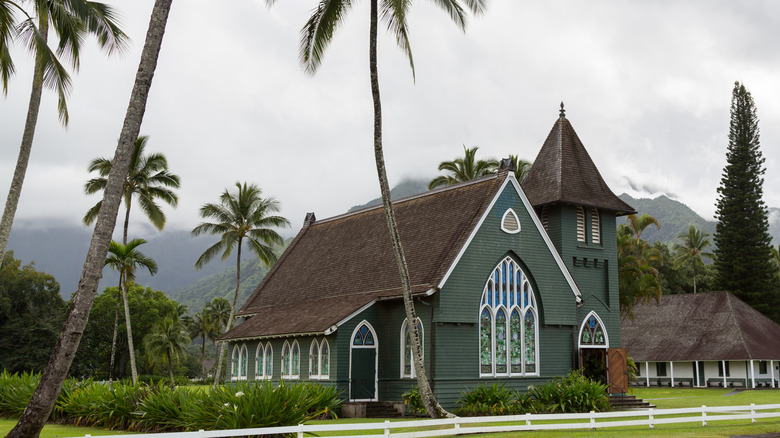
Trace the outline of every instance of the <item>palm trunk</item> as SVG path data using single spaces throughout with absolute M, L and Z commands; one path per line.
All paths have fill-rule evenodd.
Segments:
M 118 321 L 120 309 L 121 297 L 121 292 L 118 291 L 116 302 L 115 315 L 114 323 L 113 328 L 112 347 L 111 352 L 109 372 L 109 386 L 112 385 L 115 360 L 117 342 L 118 338 Z M 121 291 L 121 275 L 118 289 Z
M 21 193 L 31 152 L 42 96 L 44 72 L 40 62 L 36 56 L 32 87 L 26 120 L 22 140 L 16 165 L 0 225 L 0 261 L 3 260 Z M 48 16 L 40 10 L 39 30 L 46 39 L 48 32 Z
M 126 210 L 124 223 L 123 234 L 123 245 L 127 245 L 128 233 L 129 222 L 131 205 L 132 197 L 130 196 L 126 198 Z
M 138 377 L 135 359 L 134 345 L 133 341 L 128 298 L 127 293 L 126 274 L 121 274 L 122 284 L 121 290 L 124 307 L 127 336 L 129 355 L 131 370 L 131 376 L 133 385 L 137 384 L 137 377 Z
M 202 379 L 206 379 L 205 357 L 205 335 L 203 335 L 202 338 L 201 358 L 202 374 Z
M 175 381 L 173 372 L 172 361 L 172 357 L 173 355 L 171 349 L 169 349 L 167 360 L 168 364 L 169 373 L 171 384 L 171 388 L 175 388 Z
M 117 296 L 117 302 L 115 312 L 115 317 L 113 331 L 109 373 L 109 386 L 112 382 L 113 370 L 114 366 L 118 333 L 118 318 L 120 310 L 120 306 L 121 298 L 119 293 Z M 127 245 L 127 234 L 130 211 L 130 203 L 128 200 L 126 211 L 124 225 L 123 245 Z M 121 274 L 120 279 L 119 287 L 121 291 L 122 286 Z
M 237 283 L 231 308 L 231 312 L 226 326 L 225 333 L 231 330 L 236 311 L 237 298 L 239 293 L 240 283 L 240 263 L 241 255 L 242 239 L 239 237 L 237 253 L 237 263 L 236 267 L 237 271 L 236 278 Z M 217 363 L 217 368 L 214 379 L 214 387 L 218 386 L 223 362 L 227 347 L 227 342 L 222 341 L 219 349 L 219 353 Z
M 417 318 L 411 294 L 409 272 L 401 242 L 394 211 L 391 201 L 390 192 L 383 155 L 382 142 L 382 117 L 377 64 L 377 31 L 378 21 L 377 0 L 371 0 L 370 35 L 370 77 L 374 111 L 374 149 L 376 165 L 382 200 L 389 232 L 402 283 L 404 306 L 408 325 L 410 329 L 410 335 L 412 355 L 419 391 L 427 413 L 432 419 L 450 415 L 438 402 L 433 393 L 425 371 L 419 334 L 417 327 Z
M 76 352 L 90 312 L 115 224 L 122 197 L 124 183 L 128 173 L 135 140 L 138 136 L 162 41 L 172 0 L 156 0 L 152 13 L 149 28 L 114 159 L 105 190 L 102 205 L 98 215 L 79 284 L 72 300 L 69 313 L 60 336 L 38 385 L 18 422 L 8 434 L 6 438 L 34 438 L 38 436 L 53 408 Z

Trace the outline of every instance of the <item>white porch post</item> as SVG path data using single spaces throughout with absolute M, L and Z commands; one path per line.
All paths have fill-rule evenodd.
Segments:
M 646 373 L 645 371 L 646 377 L 646 386 L 648 387 L 650 386 L 649 379 L 649 362 L 646 361 L 645 363 Z
M 770 369 L 771 383 L 771 387 L 775 388 L 774 369 L 774 361 L 772 360 L 770 360 Z
M 726 365 L 726 361 L 724 360 L 721 361 L 722 366 L 723 382 L 723 387 L 726 388 L 727 386 L 727 378 Z
M 756 388 L 755 379 L 755 377 L 754 362 L 752 358 L 750 361 L 750 371 L 751 379 L 752 383 L 751 384 L 752 388 Z
M 695 373 L 694 375 L 695 381 L 693 386 L 701 386 L 701 383 L 699 373 L 698 361 L 694 361 L 694 365 Z
M 673 361 L 670 361 L 670 378 L 671 376 L 670 385 L 672 387 L 674 387 L 674 372 Z

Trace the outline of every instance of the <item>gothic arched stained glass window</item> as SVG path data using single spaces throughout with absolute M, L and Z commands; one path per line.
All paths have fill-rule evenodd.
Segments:
M 600 320 L 596 314 L 593 312 L 587 316 L 585 322 L 581 328 L 580 341 L 580 346 L 586 346 L 590 345 L 595 346 L 606 346 L 607 344 L 605 333 Z
M 529 280 L 518 264 L 510 257 L 506 257 L 497 266 L 488 278 L 483 292 L 480 306 L 479 321 L 480 377 L 496 376 L 511 376 L 538 375 L 538 321 L 535 296 Z

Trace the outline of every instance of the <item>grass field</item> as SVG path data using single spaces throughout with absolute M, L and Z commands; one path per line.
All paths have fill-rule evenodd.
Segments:
M 679 425 L 656 425 L 653 430 L 646 427 L 617 428 L 590 430 L 542 431 L 524 432 L 528 437 L 553 437 L 557 438 L 582 437 L 624 437 L 629 435 L 633 438 L 650 437 L 729 437 L 737 435 L 760 435 L 780 431 L 780 418 L 770 420 L 759 420 L 755 425 L 747 421 L 710 421 L 706 427 L 702 427 L 700 423 L 690 423 Z M 780 390 L 747 390 L 732 394 L 730 389 L 705 389 L 639 388 L 634 390 L 634 395 L 649 401 L 660 409 L 708 406 L 719 406 L 780 403 Z M 94 436 L 120 434 L 129 432 L 49 424 L 42 430 L 41 438 L 82 437 L 87 434 Z M 16 419 L 0 419 L 0 436 L 5 436 L 15 423 Z M 383 422 L 383 419 L 343 419 L 330 420 L 325 423 Z M 515 437 L 523 432 L 470 435 L 496 438 Z M 324 433 L 317 435 L 328 436 Z

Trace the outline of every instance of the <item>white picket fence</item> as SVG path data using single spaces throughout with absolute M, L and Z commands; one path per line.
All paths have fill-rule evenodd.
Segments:
M 360 438 L 407 437 L 434 437 L 464 434 L 542 430 L 590 429 L 613 427 L 638 426 L 653 427 L 660 424 L 687 423 L 694 422 L 706 426 L 708 422 L 732 420 L 750 420 L 753 424 L 759 419 L 780 417 L 780 404 L 752 405 L 738 406 L 636 410 L 598 413 L 594 412 L 577 414 L 530 414 L 510 416 L 476 417 L 460 417 L 444 419 L 369 423 L 346 423 L 305 425 L 243 429 L 132 435 L 132 438 L 213 438 L 251 436 L 278 434 L 295 434 L 300 438 L 305 437 L 307 433 L 317 433 L 326 432 L 335 436 Z M 348 435 L 359 431 L 363 432 L 376 431 L 369 435 Z M 414 431 L 396 431 L 396 429 L 418 429 Z M 91 438 L 91 434 L 84 437 Z

